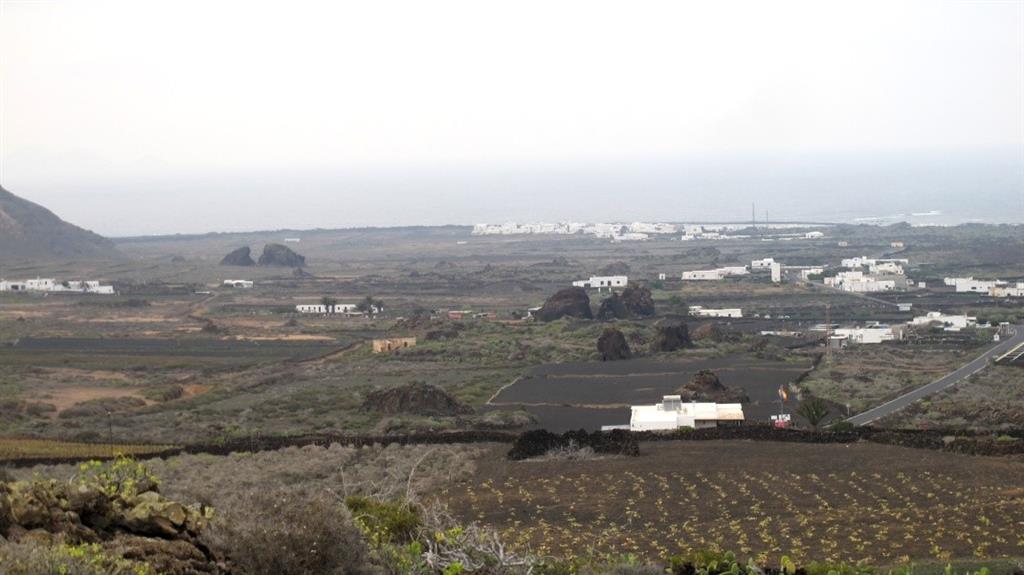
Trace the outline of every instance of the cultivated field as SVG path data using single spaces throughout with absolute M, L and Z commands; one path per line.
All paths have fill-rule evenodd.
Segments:
M 890 565 L 910 561 L 946 561 L 953 558 L 1024 557 L 1024 462 L 957 455 L 873 444 L 819 445 L 732 441 L 642 443 L 640 458 L 508 462 L 499 448 L 478 461 L 475 476 L 443 491 L 441 496 L 460 517 L 496 527 L 508 541 L 542 554 L 569 556 L 588 553 L 630 553 L 659 557 L 712 547 L 734 550 L 740 558 L 753 557 L 761 564 L 775 565 L 783 554 L 801 562 L 811 558 Z

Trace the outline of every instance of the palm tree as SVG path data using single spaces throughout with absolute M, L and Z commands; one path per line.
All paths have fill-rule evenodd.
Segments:
M 830 414 L 830 409 L 826 401 L 820 398 L 811 396 L 801 402 L 796 409 L 796 413 L 804 418 L 809 423 L 813 430 L 817 431 L 820 425 Z

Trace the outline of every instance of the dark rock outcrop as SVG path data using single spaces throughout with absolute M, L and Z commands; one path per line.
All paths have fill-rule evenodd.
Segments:
M 650 289 L 641 285 L 630 284 L 620 293 L 613 293 L 602 302 L 596 317 L 601 320 L 616 319 L 626 319 L 653 316 L 655 312 L 655 306 Z
M 550 297 L 535 315 L 538 320 L 547 322 L 566 317 L 593 319 L 589 297 L 585 289 L 577 286 L 560 290 Z
M 262 253 L 258 261 L 258 265 L 264 266 L 301 267 L 305 266 L 305 257 L 298 254 L 286 246 L 281 244 L 266 244 Z
M 232 251 L 221 260 L 220 265 L 229 266 L 251 266 L 255 265 L 255 261 L 251 258 L 251 247 L 245 246 Z
M 99 260 L 116 259 L 123 257 L 117 250 L 113 242 L 99 235 L 66 222 L 46 208 L 17 196 L 0 187 L 0 261 L 24 259 L 42 260 L 60 258 L 69 258 Z
M 685 348 L 692 346 L 688 327 L 685 322 L 679 322 L 670 324 L 656 326 L 656 332 L 651 347 L 652 351 L 659 352 L 670 352 Z
M 606 328 L 597 341 L 597 349 L 603 361 L 614 361 L 632 358 L 632 353 L 625 336 L 621 331 L 615 328 Z
M 740 403 L 750 401 L 742 389 L 728 387 L 723 384 L 715 373 L 710 370 L 705 369 L 699 371 L 692 376 L 691 381 L 681 387 L 677 391 L 683 401 L 710 401 L 724 403 Z
M 459 402 L 439 387 L 420 382 L 414 382 L 409 384 L 391 388 L 374 391 L 368 394 L 362 406 L 362 410 L 387 414 L 407 414 L 429 416 L 453 416 L 474 413 L 472 408 Z

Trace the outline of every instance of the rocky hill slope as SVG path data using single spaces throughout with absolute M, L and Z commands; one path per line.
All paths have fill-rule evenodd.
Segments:
M 113 242 L 99 235 L 66 222 L 44 207 L 19 197 L 0 187 L 0 261 L 9 261 L 31 259 L 37 260 L 71 258 L 100 260 L 121 257 Z

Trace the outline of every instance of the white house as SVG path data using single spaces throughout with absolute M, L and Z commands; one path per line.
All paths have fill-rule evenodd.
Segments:
M 689 313 L 694 316 L 703 317 L 739 318 L 743 317 L 741 308 L 726 308 L 714 309 L 704 308 L 701 306 L 689 306 Z
M 811 231 L 805 233 L 804 236 L 805 239 L 816 239 L 825 238 L 825 233 L 818 231 Z
M 771 267 L 775 262 L 774 258 L 769 257 L 757 260 L 752 260 L 750 267 L 752 269 L 766 269 Z
M 901 329 L 894 329 L 892 326 L 879 324 L 872 324 L 864 327 L 846 328 L 839 328 L 832 331 L 834 336 L 845 337 L 850 343 L 865 344 L 876 344 L 888 341 L 893 341 L 901 339 L 903 334 Z
M 977 318 L 972 316 L 962 315 L 946 315 L 939 312 L 929 312 L 924 316 L 914 317 L 910 324 L 915 326 L 926 325 L 940 325 L 947 331 L 958 331 L 962 329 L 975 327 L 977 323 Z
M 681 276 L 681 280 L 692 280 L 699 281 L 720 280 L 728 276 L 743 275 L 750 274 L 745 266 L 735 266 L 731 267 L 724 267 L 711 270 L 696 270 L 683 272 Z
M 592 276 L 587 280 L 578 280 L 573 282 L 573 287 L 595 288 L 599 291 L 605 288 L 609 289 L 619 287 L 625 287 L 628 283 L 628 276 Z
M 639 431 L 674 430 L 683 427 L 698 429 L 716 427 L 720 424 L 740 424 L 745 420 L 741 403 L 723 404 L 707 402 L 682 402 L 680 395 L 666 395 L 660 403 L 653 405 L 645 405 L 631 406 L 630 431 Z
M 994 286 L 989 289 L 989 295 L 993 297 L 997 297 L 1001 298 L 1006 297 L 1024 297 L 1024 282 L 1018 282 L 1013 286 Z
M 977 280 L 972 277 L 962 277 L 952 278 L 948 277 L 943 280 L 945 285 L 954 287 L 957 293 L 976 293 L 989 294 L 992 289 L 1007 285 L 1006 282 L 998 280 Z
M 777 262 L 772 262 L 770 266 L 771 276 L 771 281 L 774 283 L 780 283 L 782 280 L 782 265 Z
M 869 266 L 869 271 L 871 274 L 892 275 L 904 275 L 904 269 L 899 263 L 888 261 L 877 261 Z
M 895 280 L 883 280 L 866 275 L 861 271 L 849 271 L 845 272 L 839 272 L 836 276 L 824 278 L 823 284 L 854 293 L 865 293 L 891 291 L 896 289 L 896 284 Z
M 246 289 L 250 289 L 254 287 L 254 282 L 250 280 L 245 280 L 227 279 L 223 281 L 223 285 L 228 286 L 233 288 Z

